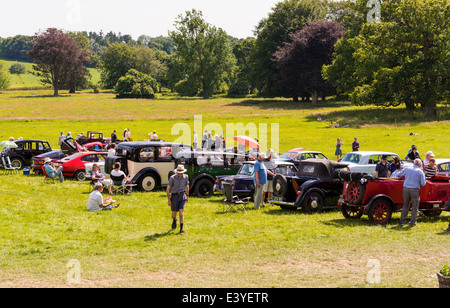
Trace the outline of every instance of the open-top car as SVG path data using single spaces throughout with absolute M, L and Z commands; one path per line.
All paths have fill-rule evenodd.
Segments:
M 308 159 L 300 162 L 298 166 L 296 175 L 286 176 L 278 173 L 273 180 L 274 190 L 272 200 L 269 202 L 279 205 L 282 209 L 289 210 L 294 210 L 301 208 L 308 213 L 321 212 L 324 207 L 333 206 L 337 206 L 337 202 L 342 192 L 344 180 L 339 176 L 340 172 L 347 170 L 347 164 L 340 163 L 323 159 Z
M 377 179 L 367 180 L 363 179 L 357 181 L 353 180 L 344 182 L 343 197 L 339 202 L 344 217 L 348 219 L 359 219 L 364 215 L 368 215 L 369 221 L 376 224 L 387 224 L 391 219 L 393 213 L 403 210 L 403 195 L 402 195 L 404 179 Z M 436 176 L 431 179 L 426 180 L 426 186 L 420 188 L 420 200 L 419 209 L 425 216 L 436 216 L 440 215 L 450 198 L 450 177 Z
M 223 182 L 227 182 L 231 184 L 233 188 L 233 194 L 238 196 L 240 198 L 253 197 L 255 188 L 254 181 L 254 167 L 255 161 L 245 161 L 242 165 L 236 175 L 228 176 L 218 176 L 214 186 L 214 190 L 220 192 L 224 192 Z M 293 163 L 279 161 L 275 161 L 275 173 L 280 174 L 286 176 L 295 176 L 297 169 Z

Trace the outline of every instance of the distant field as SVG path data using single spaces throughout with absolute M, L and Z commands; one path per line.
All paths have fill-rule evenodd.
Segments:
M 435 273 L 450 260 L 450 236 L 441 230 L 449 223 L 449 212 L 433 218 L 419 216 L 419 228 L 399 228 L 400 213 L 394 213 L 391 223 L 385 226 L 372 226 L 365 215 L 361 220 L 346 220 L 338 210 L 330 210 L 314 215 L 283 211 L 277 206 L 255 210 L 248 204 L 246 214 L 222 213 L 223 195 L 216 194 L 210 199 L 190 198 L 186 209 L 185 236 L 170 230 L 171 220 L 165 192 L 135 193 L 129 196 L 113 196 L 121 204 L 120 208 L 109 212 L 90 213 L 86 211 L 89 184 L 70 181 L 55 185 L 43 183 L 42 177 L 19 175 L 0 175 L 0 189 L 3 193 L 0 209 L 0 287 L 102 287 L 251 288 L 342 287 L 365 288 L 376 287 L 397 288 L 402 287 L 435 288 L 439 285 Z M 320 151 L 334 159 L 335 139 L 340 136 L 344 142 L 343 152 L 350 152 L 353 136 L 359 136 L 362 150 L 381 150 L 397 152 L 403 157 L 412 144 L 416 144 L 421 154 L 432 149 L 438 157 L 450 157 L 449 143 L 450 119 L 448 109 L 440 108 L 438 118 L 425 123 L 419 112 L 409 113 L 400 108 L 355 107 L 346 102 L 327 102 L 316 105 L 295 103 L 285 99 L 232 99 L 221 97 L 205 100 L 160 95 L 158 100 L 117 99 L 110 93 L 82 93 L 53 97 L 51 91 L 12 91 L 0 93 L 0 140 L 15 137 L 47 139 L 55 148 L 60 130 L 74 134 L 98 129 L 108 135 L 116 128 L 119 133 L 129 127 L 135 140 L 143 140 L 155 129 L 161 138 L 171 141 L 178 137 L 178 130 L 171 132 L 175 124 L 184 124 L 194 130 L 194 115 L 202 115 L 202 131 L 207 123 L 217 123 L 226 128 L 226 123 L 261 124 L 279 123 L 281 153 L 297 146 Z M 70 259 L 78 262 L 81 271 L 79 284 L 70 284 L 68 277 Z M 374 259 L 379 264 L 380 282 L 372 285 L 368 280 Z M 328 128 L 329 123 L 316 121 L 318 115 L 340 123 L 348 128 Z M 228 147 L 234 144 L 228 138 Z
M 41 89 L 52 88 L 47 85 L 45 86 L 41 84 L 39 78 L 28 72 L 33 71 L 32 65 L 34 64 L 27 62 L 18 62 L 20 63 L 26 66 L 27 72 L 26 74 L 16 75 L 18 74 L 11 74 L 11 83 L 10 90 L 16 90 L 27 89 L 25 90 L 34 89 Z M 100 75 L 98 69 L 88 68 L 89 71 L 92 77 L 91 79 L 94 84 L 100 80 Z M 9 69 L 13 63 L 17 62 L 17 61 L 4 60 L 0 59 L 4 63 L 5 67 L 9 70 Z

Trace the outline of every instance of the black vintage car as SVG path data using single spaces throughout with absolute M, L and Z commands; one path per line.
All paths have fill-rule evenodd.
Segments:
M 322 211 L 324 207 L 333 207 L 337 206 L 339 197 L 342 195 L 344 179 L 339 176 L 341 171 L 347 172 L 347 164 L 339 163 L 333 161 L 321 159 L 309 159 L 299 162 L 298 169 L 296 176 L 285 176 L 280 174 L 276 175 L 273 182 L 274 188 L 273 196 L 270 202 L 279 205 L 282 209 L 289 210 L 295 210 L 301 208 L 307 213 L 317 213 Z
M 240 198 L 253 197 L 255 185 L 254 184 L 254 167 L 255 161 L 248 161 L 244 162 L 236 175 L 228 176 L 218 176 L 214 186 L 214 190 L 220 192 L 224 192 L 223 182 L 228 182 L 232 184 L 233 190 L 233 194 L 238 196 Z M 297 169 L 292 163 L 281 161 L 275 161 L 275 173 L 280 174 L 286 176 L 296 176 Z
M 29 139 L 22 140 L 17 140 L 13 142 L 19 147 L 15 148 L 5 148 L 1 153 L 2 156 L 9 156 L 12 165 L 17 168 L 21 169 L 32 164 L 32 157 L 38 155 L 52 151 L 52 149 L 47 141 L 43 140 Z

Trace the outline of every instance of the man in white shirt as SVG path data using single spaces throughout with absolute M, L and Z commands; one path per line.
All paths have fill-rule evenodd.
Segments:
M 87 210 L 90 211 L 111 210 L 113 209 L 111 208 L 117 208 L 120 206 L 120 202 L 115 205 L 114 206 L 112 200 L 108 199 L 103 199 L 102 194 L 103 189 L 103 185 L 100 183 L 96 183 L 93 191 L 90 195 L 87 204 Z

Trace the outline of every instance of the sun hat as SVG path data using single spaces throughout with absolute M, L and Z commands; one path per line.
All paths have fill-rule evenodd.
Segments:
M 45 158 L 45 163 L 51 162 L 51 159 L 48 157 Z
M 426 154 L 426 156 L 429 156 L 434 157 L 435 155 L 432 151 L 428 151 Z
M 177 166 L 177 169 L 175 169 L 175 173 L 179 174 L 180 173 L 185 173 L 187 171 L 184 167 L 184 165 L 181 165 L 181 164 Z
M 259 155 L 258 156 L 263 158 L 266 159 L 267 157 L 268 156 L 264 153 L 259 153 Z

